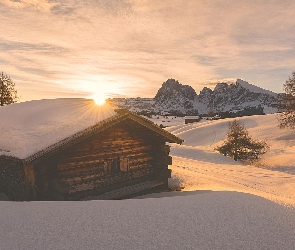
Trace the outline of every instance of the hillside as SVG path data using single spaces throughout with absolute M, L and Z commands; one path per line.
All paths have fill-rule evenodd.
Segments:
M 171 151 L 173 158 L 172 172 L 174 177 L 180 179 L 181 185 L 185 187 L 185 190 L 231 190 L 244 192 L 254 194 L 282 204 L 295 205 L 295 196 L 293 191 L 295 188 L 295 172 L 294 159 L 295 151 L 294 147 L 295 143 L 294 131 L 286 129 L 279 129 L 275 114 L 270 115 L 243 117 L 238 119 L 245 125 L 253 139 L 264 139 L 268 142 L 270 149 L 257 164 L 260 167 L 250 166 L 235 161 L 218 153 L 214 149 L 226 136 L 228 128 L 228 122 L 233 119 L 212 120 L 203 120 L 198 123 L 184 125 L 184 119 L 172 117 L 152 120 L 165 125 L 167 130 L 184 139 L 183 145 L 177 146 L 173 145 Z
M 294 159 L 295 150 L 293 147 L 295 144 L 295 140 L 294 131 L 287 129 L 279 129 L 276 114 L 271 114 L 269 115 L 253 116 L 237 118 L 242 122 L 248 130 L 251 136 L 254 138 L 267 140 L 270 147 L 269 151 L 263 157 L 260 162 L 263 165 L 269 168 L 277 168 L 293 167 L 295 172 Z M 213 150 L 215 146 L 219 144 L 226 137 L 226 133 L 228 129 L 228 122 L 233 119 L 222 119 L 220 120 L 210 121 L 210 120 L 192 124 L 173 126 L 173 121 L 167 130 L 184 139 L 184 143 L 186 146 L 193 147 L 199 146 L 208 150 Z

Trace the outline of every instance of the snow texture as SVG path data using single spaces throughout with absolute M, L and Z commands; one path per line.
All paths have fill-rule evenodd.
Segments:
M 1 116 L 0 127 L 1 134 L 0 141 L 0 155 L 12 156 L 17 158 L 24 159 L 41 150 L 45 149 L 50 146 L 85 129 L 98 123 L 117 114 L 116 112 L 106 105 L 97 106 L 92 99 L 66 99 L 56 99 L 38 100 L 8 105 L 0 108 L 0 118 Z
M 169 249 L 173 250 L 186 249 L 238 249 L 275 249 L 286 250 L 294 249 L 295 241 L 295 211 L 252 195 L 233 192 L 194 191 L 196 192 L 175 192 L 158 194 L 151 196 L 156 198 L 141 197 L 146 199 L 137 199 L 118 201 L 51 202 L 0 202 L 0 233 L 1 237 L 0 246 L 1 250 L 21 249 L 25 250 L 30 249 L 95 249 L 112 250 L 121 249 L 136 250 Z
M 183 146 L 172 145 L 171 154 L 173 157 L 172 173 L 174 178 L 179 178 L 182 186 L 187 190 L 198 190 L 202 189 L 219 190 L 231 190 L 249 193 L 260 196 L 280 204 L 288 206 L 295 206 L 295 167 L 294 162 L 295 148 L 294 150 L 295 140 L 294 131 L 286 129 L 279 129 L 277 120 L 275 114 L 267 115 L 244 117 L 237 119 L 243 123 L 248 130 L 250 135 L 257 140 L 265 139 L 270 147 L 268 151 L 255 166 L 250 166 L 233 160 L 218 153 L 214 149 L 226 136 L 228 129 L 228 123 L 233 119 L 225 119 L 213 121 L 204 121 L 197 123 L 185 125 L 178 125 L 165 128 L 184 140 Z
M 185 190 L 181 192 L 166 192 L 147 195 L 134 199 L 118 201 L 45 202 L 0 202 L 0 250 L 21 249 L 142 249 L 200 249 L 204 250 L 221 249 L 256 249 L 285 250 L 294 249 L 295 243 L 295 188 L 294 161 L 294 150 L 295 140 L 294 131 L 279 129 L 275 115 L 240 117 L 253 139 L 267 139 L 271 148 L 261 161 L 262 168 L 239 163 L 214 151 L 214 147 L 220 143 L 225 137 L 230 119 L 208 121 L 184 125 L 184 118 L 167 117 L 159 119 L 155 116 L 152 121 L 172 126 L 165 128 L 185 140 L 183 145 L 172 145 L 173 165 L 171 166 L 173 177 L 172 184 L 176 184 L 178 178 Z

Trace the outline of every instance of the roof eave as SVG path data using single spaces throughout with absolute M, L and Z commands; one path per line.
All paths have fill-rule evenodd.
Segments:
M 69 137 L 50 146 L 45 149 L 39 151 L 28 157 L 22 160 L 27 163 L 29 163 L 41 161 L 43 157 L 46 157 L 54 153 L 60 149 L 64 149 L 81 141 L 87 138 L 96 133 L 103 131 L 108 128 L 128 118 L 129 118 L 151 130 L 155 132 L 167 140 L 167 142 L 172 143 L 182 144 L 183 140 L 182 139 L 163 129 L 151 121 L 145 118 L 127 110 L 120 109 L 115 111 L 117 112 L 117 115 L 111 117 L 92 126 Z

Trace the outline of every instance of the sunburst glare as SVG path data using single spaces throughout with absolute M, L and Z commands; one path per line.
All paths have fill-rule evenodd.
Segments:
M 100 106 L 101 105 L 105 104 L 106 98 L 104 95 L 100 94 L 96 94 L 91 98 L 94 100 L 95 104 Z

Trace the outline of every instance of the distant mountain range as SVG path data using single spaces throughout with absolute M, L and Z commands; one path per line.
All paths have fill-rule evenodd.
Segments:
M 173 79 L 169 79 L 165 82 L 164 82 L 154 98 L 120 98 L 108 99 L 109 104 L 118 108 L 124 108 L 136 112 L 160 114 L 185 115 L 205 115 L 210 113 L 219 114 L 245 112 L 272 113 L 276 112 L 277 98 L 278 94 L 268 90 L 258 87 L 240 79 L 231 84 L 225 83 L 218 83 L 213 90 L 204 86 L 203 90 L 198 95 L 194 89 L 188 85 L 184 85 Z

